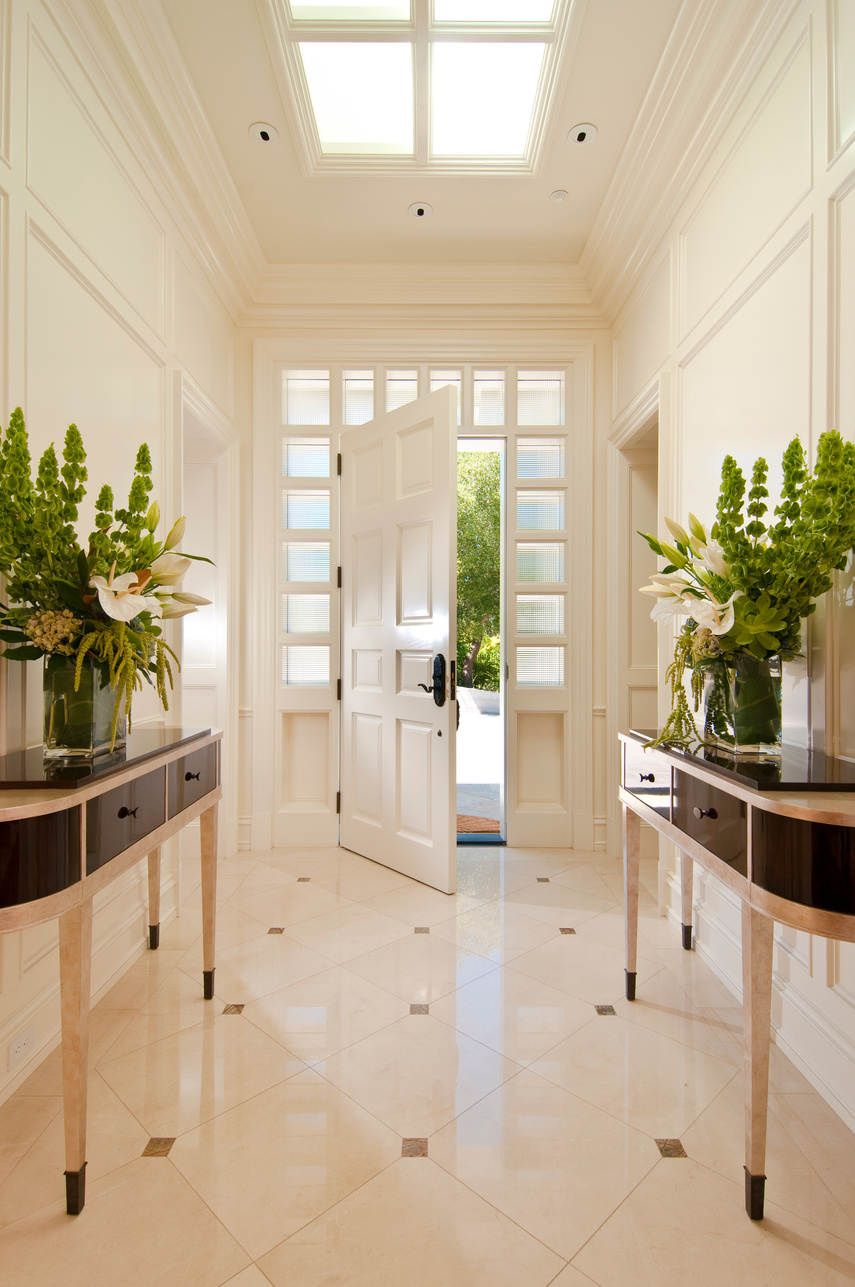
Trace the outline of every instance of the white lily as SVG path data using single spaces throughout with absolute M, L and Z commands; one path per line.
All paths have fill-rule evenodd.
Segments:
M 682 544 L 687 546 L 691 543 L 689 535 L 681 525 L 672 519 L 665 517 L 664 521 L 667 528 L 672 537 Z
M 191 560 L 179 554 L 165 552 L 153 561 L 151 568 L 152 578 L 159 585 L 177 585 L 191 566 Z
M 179 618 L 194 612 L 198 609 L 194 606 L 182 605 L 171 601 L 164 604 L 162 608 L 162 617 L 164 620 L 169 619 Z
M 705 544 L 699 547 L 700 556 L 705 567 L 720 577 L 727 578 L 731 570 L 724 558 L 722 546 L 714 538 L 709 538 Z
M 160 601 L 152 595 L 144 595 L 142 591 L 150 581 L 152 575 L 148 570 L 123 574 L 115 577 L 115 562 L 107 579 L 99 575 L 91 577 L 89 586 L 97 592 L 100 605 L 105 614 L 115 620 L 129 622 L 142 611 L 147 611 L 154 617 L 160 617 L 162 610 Z
M 211 601 L 204 597 L 190 592 L 180 591 L 173 591 L 171 598 L 181 604 L 199 606 L 209 605 Z
M 658 598 L 654 604 L 650 614 L 651 621 L 669 620 L 674 617 L 682 615 L 687 616 L 692 610 L 682 598 Z
M 735 618 L 734 603 L 737 598 L 742 597 L 743 591 L 736 591 L 726 603 L 720 604 L 712 598 L 701 599 L 692 605 L 691 615 L 700 625 L 708 628 L 713 635 L 720 636 L 726 634 L 733 626 Z

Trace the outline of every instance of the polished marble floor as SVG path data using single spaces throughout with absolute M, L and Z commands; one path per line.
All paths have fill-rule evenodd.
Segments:
M 79 1218 L 65 1216 L 59 1052 L 53 1052 L 0 1109 L 0 1284 L 4 1287 L 103 1287 L 161 1284 L 173 1287 L 565 1287 L 795 1287 L 851 1283 L 855 1275 L 855 1138 L 778 1050 L 772 1051 L 766 1220 L 752 1224 L 743 1212 L 743 1098 L 739 1006 L 695 953 L 683 953 L 675 927 L 655 913 L 655 870 L 644 863 L 637 1003 L 623 1000 L 621 874 L 614 859 L 572 850 L 460 849 L 458 895 L 448 898 L 343 850 L 288 850 L 242 855 L 220 863 L 216 999 L 202 1001 L 199 891 L 188 894 L 182 916 L 164 929 L 160 951 L 142 956 L 93 1010 L 87 1203 Z

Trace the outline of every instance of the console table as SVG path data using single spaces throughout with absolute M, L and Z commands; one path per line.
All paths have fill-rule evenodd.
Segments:
M 729 887 L 741 900 L 744 1039 L 746 1098 L 745 1202 L 749 1217 L 761 1220 L 764 1206 L 773 934 L 775 921 L 828 938 L 855 942 L 855 765 L 794 747 L 786 747 L 780 760 L 752 760 L 702 746 L 696 754 L 666 748 L 644 749 L 656 732 L 634 731 L 621 734 L 621 786 L 626 912 L 626 996 L 633 1001 L 636 995 L 639 846 L 641 821 L 648 822 L 677 846 L 681 854 L 683 947 L 691 950 L 693 867 L 695 862 Z
M 130 735 L 126 748 L 88 763 L 44 761 L 41 747 L 0 758 L 0 933 L 16 930 L 59 918 L 59 938 L 67 1212 L 78 1215 L 85 1202 L 88 1051 L 93 897 L 103 887 L 148 855 L 149 948 L 159 946 L 161 845 L 196 818 L 200 818 L 205 999 L 213 998 L 215 930 L 217 810 L 221 796 L 219 752 L 222 732 L 177 728 L 144 728 Z

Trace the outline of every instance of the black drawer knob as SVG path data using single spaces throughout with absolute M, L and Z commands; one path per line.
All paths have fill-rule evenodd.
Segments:
M 702 809 L 697 806 L 693 808 L 693 814 L 695 818 L 699 820 L 705 817 L 712 819 L 717 819 L 717 810 L 713 807 L 706 809 Z
M 124 819 L 129 817 L 136 818 L 139 806 L 132 809 L 122 805 L 118 812 L 119 819 Z
M 200 772 L 194 773 L 187 771 L 184 776 L 184 780 L 188 782 L 194 780 L 199 781 L 200 777 Z
M 654 784 L 655 780 L 655 776 L 652 772 L 648 774 L 640 773 L 640 782 L 648 781 Z

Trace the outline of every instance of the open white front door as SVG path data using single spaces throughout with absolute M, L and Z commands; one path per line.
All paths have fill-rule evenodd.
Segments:
M 456 704 L 456 484 L 457 414 L 456 391 L 448 386 L 341 435 L 342 644 L 341 845 L 448 894 L 456 889 L 456 782 L 455 759 Z M 419 685 L 433 688 L 435 657 L 445 659 L 442 705 Z

